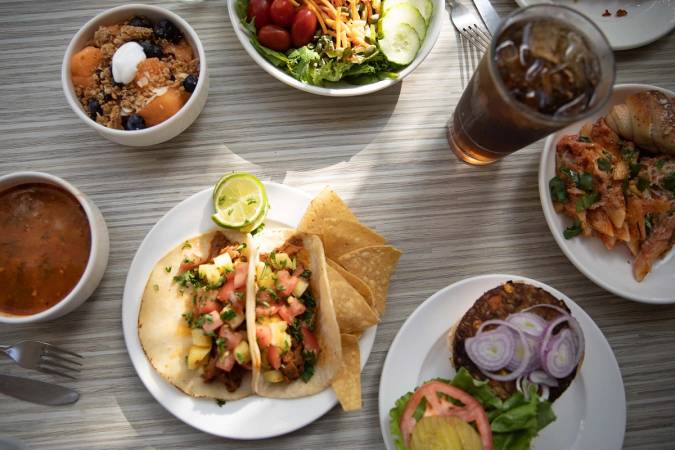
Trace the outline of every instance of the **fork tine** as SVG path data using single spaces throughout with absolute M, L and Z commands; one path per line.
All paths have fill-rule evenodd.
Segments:
M 42 355 L 40 359 L 41 362 L 56 365 L 60 367 L 65 368 L 71 370 L 78 371 L 78 372 L 82 370 L 82 364 L 78 362 L 73 361 L 60 357 L 56 357 L 48 355 Z
M 42 358 L 47 357 L 51 358 L 51 359 L 64 361 L 73 364 L 73 365 L 82 366 L 82 362 L 67 357 L 62 354 L 45 349 L 41 355 Z
M 468 32 L 466 28 L 464 28 L 460 31 L 460 35 L 465 39 L 473 46 L 478 50 L 481 51 L 485 50 L 484 49 L 482 43 L 476 39 L 475 38 L 472 34 Z
M 45 348 L 46 349 L 52 350 L 55 352 L 59 352 L 64 353 L 78 358 L 82 358 L 84 357 L 76 353 L 54 345 L 48 343 L 42 342 L 41 343 Z
M 80 372 L 82 368 L 78 367 L 73 367 L 62 363 L 58 361 L 49 359 L 44 359 L 44 357 L 41 361 L 40 365 L 43 366 L 57 367 L 63 369 L 75 372 Z
M 37 370 L 44 373 L 56 375 L 68 378 L 74 380 L 78 380 L 75 377 L 68 374 L 64 373 L 45 367 L 42 364 L 35 369 Z
M 479 30 L 478 26 L 474 25 L 468 27 L 468 32 L 473 36 L 476 41 L 480 43 L 482 50 L 485 51 L 489 45 L 489 40 L 485 39 L 483 34 L 480 33 L 476 30 Z
M 492 37 L 490 33 L 485 31 L 479 26 L 474 26 L 475 30 L 477 30 L 477 33 L 486 44 L 486 47 L 489 47 L 490 43 L 491 43 Z

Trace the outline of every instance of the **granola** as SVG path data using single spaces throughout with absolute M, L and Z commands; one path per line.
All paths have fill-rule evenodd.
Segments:
M 82 50 L 71 58 L 71 73 L 76 94 L 82 106 L 92 119 L 109 128 L 133 130 L 153 126 L 171 117 L 185 104 L 194 90 L 199 76 L 199 59 L 186 39 L 170 21 L 162 20 L 153 24 L 148 18 L 136 16 L 122 23 L 99 27 L 92 38 Z M 127 84 L 117 83 L 113 75 L 112 59 L 119 47 L 130 42 L 137 42 L 142 48 L 145 58 L 137 64 L 134 79 Z

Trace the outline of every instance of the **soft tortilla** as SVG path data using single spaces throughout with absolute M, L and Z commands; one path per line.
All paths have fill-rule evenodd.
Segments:
M 349 334 L 342 334 L 341 338 L 343 357 L 340 371 L 332 384 L 333 389 L 344 411 L 353 411 L 362 409 L 362 401 L 360 368 L 360 351 L 357 337 Z
M 264 231 L 256 236 L 259 246 L 253 258 L 257 263 L 260 253 L 269 253 L 280 246 L 290 238 L 295 235 L 302 237 L 305 249 L 309 252 L 312 275 L 310 279 L 310 287 L 317 306 L 317 320 L 315 333 L 319 344 L 320 352 L 312 378 L 306 383 L 300 379 L 287 383 L 268 383 L 263 379 L 261 367 L 261 353 L 255 338 L 255 317 L 255 293 L 247 298 L 247 316 L 250 341 L 253 364 L 253 381 L 254 391 L 261 396 L 277 398 L 292 398 L 308 396 L 322 391 L 329 385 L 339 371 L 342 357 L 340 335 L 330 291 L 323 248 L 320 240 L 317 236 L 299 232 L 293 229 L 274 229 Z
M 381 316 L 385 309 L 390 278 L 397 265 L 398 260 L 401 256 L 401 252 L 393 246 L 372 246 L 355 250 L 338 258 L 338 263 L 342 265 L 345 269 L 360 278 L 369 286 L 373 293 L 374 307 Z
M 376 325 L 379 321 L 377 313 L 371 308 L 360 293 L 335 269 L 329 265 L 327 268 L 327 273 L 337 321 L 341 333 L 356 334 L 361 334 L 363 331 L 371 326 Z
M 323 222 L 322 235 L 326 256 L 332 259 L 336 259 L 340 256 L 360 248 L 378 245 L 382 245 L 386 243 L 386 239 L 374 231 L 358 222 L 349 221 L 341 219 L 325 218 Z
M 148 359 L 157 372 L 167 381 L 190 396 L 227 400 L 233 400 L 245 397 L 252 393 L 251 374 L 246 374 L 240 387 L 236 392 L 228 392 L 224 385 L 216 381 L 209 383 L 204 382 L 198 370 L 189 370 L 185 360 L 192 343 L 191 331 L 181 316 L 192 308 L 191 297 L 187 292 L 181 294 L 180 287 L 173 280 L 183 259 L 187 256 L 206 256 L 209 252 L 210 243 L 216 231 L 212 231 L 180 244 L 158 261 L 150 275 L 142 298 L 138 322 L 139 336 L 141 344 Z M 223 233 L 231 242 L 247 243 L 247 249 L 251 248 L 250 236 L 224 230 Z M 170 267 L 170 272 L 165 270 Z
M 346 270 L 336 262 L 331 259 L 327 259 L 327 265 L 339 272 L 342 277 L 351 284 L 358 293 L 365 299 L 369 306 L 373 307 L 373 293 L 369 286 L 360 278 L 354 275 Z
M 333 190 L 328 187 L 326 187 L 312 200 L 303 217 L 298 227 L 298 231 L 321 235 L 323 232 L 323 223 L 326 218 L 330 218 L 354 222 L 358 222 L 358 220 L 351 210 Z

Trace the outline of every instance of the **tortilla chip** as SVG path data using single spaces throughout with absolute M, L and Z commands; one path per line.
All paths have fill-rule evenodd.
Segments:
M 299 231 L 321 235 L 323 231 L 323 223 L 326 218 L 330 218 L 354 222 L 358 222 L 357 218 L 348 207 L 334 191 L 327 186 L 312 200 L 303 217 L 298 227 Z
M 341 333 L 360 334 L 366 329 L 378 323 L 379 319 L 375 311 L 371 308 L 363 297 L 345 278 L 341 276 L 339 272 L 331 266 L 327 266 L 327 272 L 330 289 L 339 328 Z
M 339 257 L 338 261 L 346 270 L 359 277 L 370 287 L 373 293 L 373 305 L 380 315 L 384 312 L 389 284 L 390 278 L 402 253 L 393 246 L 371 246 L 352 251 Z
M 372 291 L 368 285 L 360 278 L 354 275 L 346 270 L 335 261 L 327 258 L 326 260 L 328 265 L 340 273 L 345 280 L 349 282 L 360 295 L 365 299 L 369 306 L 373 307 L 373 300 L 374 296 Z
M 386 239 L 371 229 L 361 224 L 361 223 L 331 218 L 325 218 L 323 222 L 322 231 L 322 235 L 325 253 L 328 258 L 336 259 L 340 256 L 349 252 L 360 248 L 378 245 L 382 245 L 386 243 Z
M 362 409 L 360 366 L 360 352 L 357 337 L 349 334 L 341 334 L 342 352 L 342 365 L 339 373 L 333 381 L 332 386 L 341 405 L 344 411 L 353 411 Z

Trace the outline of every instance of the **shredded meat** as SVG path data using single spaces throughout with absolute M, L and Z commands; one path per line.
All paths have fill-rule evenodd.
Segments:
M 288 381 L 292 381 L 299 378 L 304 371 L 304 359 L 302 355 L 302 346 L 294 340 L 290 351 L 287 352 L 281 357 L 282 363 L 280 370 Z
M 295 256 L 303 247 L 302 239 L 298 236 L 294 236 L 289 239 L 280 247 L 279 251 L 287 254 L 291 257 Z
M 202 375 L 203 380 L 207 383 L 213 382 L 214 379 L 224 384 L 229 393 L 237 390 L 241 385 L 245 369 L 237 364 L 235 364 L 230 372 L 226 372 L 216 367 L 217 356 L 211 356 L 206 366 Z
M 223 252 L 220 251 L 227 246 L 231 245 L 230 241 L 226 238 L 224 234 L 220 232 L 216 232 L 211 241 L 210 246 L 209 254 L 207 260 L 211 260 Z

